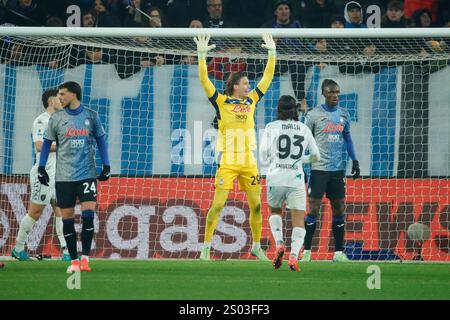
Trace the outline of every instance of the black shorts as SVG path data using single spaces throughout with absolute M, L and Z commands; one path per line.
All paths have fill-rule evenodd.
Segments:
M 96 202 L 97 198 L 97 179 L 87 179 L 79 181 L 71 182 L 55 182 L 56 195 L 56 199 L 58 207 L 63 208 L 71 208 L 75 207 L 76 201 L 78 196 L 79 201 L 82 202 L 92 201 Z
M 345 175 L 344 171 L 326 171 L 312 170 L 311 172 L 308 189 L 308 194 L 310 198 L 321 199 L 325 192 L 328 199 L 341 199 L 345 198 Z

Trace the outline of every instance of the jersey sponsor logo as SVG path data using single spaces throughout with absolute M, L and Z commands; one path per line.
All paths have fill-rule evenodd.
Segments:
M 236 114 L 235 117 L 236 115 L 236 120 L 242 121 L 246 121 L 247 119 L 247 115 L 243 114 Z
M 89 134 L 89 129 L 84 128 L 78 129 L 70 127 L 70 128 L 67 129 L 65 136 L 67 138 L 79 137 L 88 136 Z
M 342 132 L 344 130 L 344 126 L 341 124 L 336 124 L 329 122 L 325 128 L 324 127 L 323 132 Z
M 70 144 L 72 148 L 83 148 L 85 144 L 85 140 L 83 139 L 75 139 L 70 141 Z
M 232 110 L 231 111 L 231 112 L 236 113 L 249 113 L 253 110 L 252 109 L 250 106 L 246 106 L 238 104 L 236 104 Z

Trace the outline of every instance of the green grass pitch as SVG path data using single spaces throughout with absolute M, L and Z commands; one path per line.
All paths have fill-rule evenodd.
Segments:
M 316 262 L 302 263 L 300 272 L 289 272 L 286 261 L 279 270 L 274 270 L 269 262 L 249 261 L 213 261 L 209 262 L 186 260 L 151 260 L 147 261 L 131 260 L 91 260 L 92 273 L 81 273 L 81 290 L 69 290 L 65 284 L 69 276 L 65 272 L 68 264 L 60 261 L 33 261 L 27 262 L 7 261 L 5 268 L 0 269 L 0 299 L 151 299 L 188 300 L 192 299 L 211 300 L 250 300 L 349 299 L 450 299 L 450 271 L 449 264 L 441 263 L 410 263 L 358 262 L 348 263 Z M 369 275 L 367 269 L 369 265 L 378 265 L 381 270 L 381 289 L 369 290 L 366 285 Z

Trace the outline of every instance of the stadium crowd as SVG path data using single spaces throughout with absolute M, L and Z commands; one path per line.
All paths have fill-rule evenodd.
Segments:
M 357 1 L 337 0 L 141 0 L 0 0 L 0 25 L 13 26 L 65 26 L 68 18 L 74 12 L 67 9 L 76 4 L 81 9 L 81 27 L 151 27 L 229 28 L 240 27 L 289 28 L 367 28 L 371 23 L 367 20 L 375 5 L 380 9 L 382 27 L 450 27 L 450 0 L 361 0 Z M 315 65 L 322 69 L 329 64 L 337 64 L 341 73 L 378 73 L 381 67 L 391 65 L 390 61 L 384 63 L 370 61 L 370 57 L 380 53 L 416 54 L 423 60 L 434 51 L 442 52 L 450 50 L 449 40 L 435 41 L 425 39 L 416 44 L 409 43 L 405 44 L 390 41 L 380 42 L 373 41 L 366 43 L 362 40 L 357 43 L 335 41 L 331 39 L 316 39 L 305 41 L 278 38 L 277 50 L 281 53 L 305 53 L 319 56 L 357 52 L 363 57 L 360 61 L 341 63 L 337 62 L 319 63 L 307 61 L 278 60 L 274 75 L 289 73 L 292 81 L 296 98 L 301 102 L 302 108 L 306 108 L 305 91 L 305 78 L 308 68 Z M 175 64 L 197 64 L 197 57 L 150 53 L 146 50 L 129 50 L 113 48 L 97 48 L 80 45 L 62 46 L 51 50 L 3 37 L 0 41 L 0 63 L 15 65 L 41 65 L 50 69 L 71 68 L 84 64 L 114 64 L 120 78 L 126 78 L 147 67 Z M 264 60 L 246 58 L 210 57 L 208 61 L 208 72 L 215 80 L 226 80 L 231 72 L 245 71 L 251 80 L 262 76 Z M 156 39 L 129 38 L 130 46 L 158 48 Z M 247 46 L 237 47 L 222 47 L 218 42 L 216 51 L 238 54 L 254 49 Z M 441 69 L 441 64 L 434 69 Z
M 245 28 L 271 27 L 276 28 L 326 28 L 330 27 L 365 28 L 371 5 L 376 5 L 380 8 L 382 16 L 381 27 L 450 27 L 450 1 L 446 0 L 361 0 L 357 1 L 339 0 L 290 0 L 286 1 L 272 0 L 111 0 L 0 0 L 0 25 L 6 24 L 20 26 L 65 26 L 68 17 L 67 8 L 76 4 L 81 10 L 83 27 L 166 27 Z

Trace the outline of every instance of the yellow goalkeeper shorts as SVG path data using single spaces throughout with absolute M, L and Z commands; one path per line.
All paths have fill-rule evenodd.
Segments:
M 246 191 L 261 190 L 260 179 L 256 160 L 252 152 L 246 155 L 244 163 L 240 164 L 236 164 L 236 161 L 228 161 L 226 157 L 221 157 L 220 164 L 218 167 L 215 178 L 215 188 L 222 189 L 233 189 L 234 182 L 237 177 L 239 190 Z

